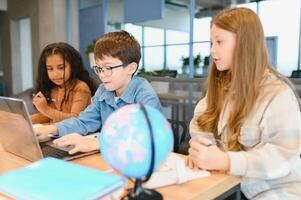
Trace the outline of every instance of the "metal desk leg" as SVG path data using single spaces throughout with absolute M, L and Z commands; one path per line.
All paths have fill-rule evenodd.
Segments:
M 218 197 L 217 196 L 216 200 L 241 200 L 241 196 L 240 185 L 241 184 L 237 185 L 232 188 L 226 192 L 222 194 Z

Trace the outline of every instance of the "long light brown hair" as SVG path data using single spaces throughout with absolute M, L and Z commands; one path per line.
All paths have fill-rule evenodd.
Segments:
M 229 135 L 227 143 L 228 150 L 242 150 L 243 146 L 238 141 L 240 134 L 240 130 L 245 119 L 253 107 L 254 103 L 258 96 L 260 88 L 260 84 L 264 77 L 265 71 L 268 70 L 279 77 L 281 75 L 273 69 L 269 59 L 267 50 L 265 44 L 265 39 L 262 25 L 257 15 L 251 10 L 247 8 L 235 8 L 225 10 L 220 13 L 211 20 L 211 27 L 214 25 L 220 28 L 233 33 L 236 35 L 236 42 L 231 69 L 227 71 L 218 71 L 216 65 L 212 62 L 208 78 L 207 101 L 207 107 L 203 114 L 198 117 L 197 122 L 201 130 L 214 133 L 217 138 L 217 126 L 223 105 L 230 100 L 232 106 L 226 126 Z

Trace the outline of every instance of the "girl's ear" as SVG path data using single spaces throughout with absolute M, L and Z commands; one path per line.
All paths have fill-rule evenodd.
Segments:
M 137 63 L 133 62 L 131 63 L 127 66 L 128 70 L 128 73 L 131 75 L 135 73 L 138 66 Z

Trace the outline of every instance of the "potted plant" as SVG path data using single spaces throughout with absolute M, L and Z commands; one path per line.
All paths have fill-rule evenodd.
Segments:
M 182 61 L 182 68 L 183 74 L 188 74 L 189 72 L 189 57 L 183 57 L 183 55 L 181 59 Z M 202 60 L 200 54 L 197 54 L 196 57 L 193 58 L 193 62 L 195 70 L 199 68 L 200 66 L 200 64 Z
M 205 55 L 204 60 L 203 64 L 204 62 L 203 69 L 203 74 L 207 75 L 209 70 L 210 60 L 210 56 L 206 56 Z

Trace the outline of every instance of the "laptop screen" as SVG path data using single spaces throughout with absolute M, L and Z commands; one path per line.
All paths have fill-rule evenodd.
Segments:
M 48 156 L 69 160 L 93 154 L 98 152 L 98 150 L 82 153 L 81 152 L 71 155 L 67 154 L 71 147 L 65 147 L 59 148 L 54 146 L 51 141 L 45 143 L 39 144 L 39 141 L 35 135 L 31 122 L 31 119 L 25 103 L 22 99 L 18 99 L 0 96 L 0 141 L 5 151 L 9 152 L 24 158 L 31 161 L 35 161 Z M 47 153 L 43 150 L 52 150 L 52 152 L 47 152 Z M 60 149 L 60 156 L 57 154 Z M 54 147 L 54 148 L 49 149 L 49 146 Z
M 4 149 L 9 152 L 22 157 L 28 160 L 33 161 L 39 160 L 43 157 L 39 146 L 38 141 L 34 133 L 31 125 L 31 121 L 24 101 L 20 99 L 9 98 L 0 96 L 0 141 Z

